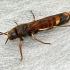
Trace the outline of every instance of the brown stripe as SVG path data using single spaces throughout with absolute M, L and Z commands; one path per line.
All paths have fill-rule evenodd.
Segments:
M 53 26 L 56 26 L 56 20 L 54 16 L 53 17 Z
M 56 25 L 55 18 L 53 16 L 49 18 L 48 21 L 49 27 L 47 28 L 53 28 L 54 25 Z
M 53 26 L 53 19 L 51 18 L 48 20 L 50 21 L 49 24 L 49 28 L 52 28 Z

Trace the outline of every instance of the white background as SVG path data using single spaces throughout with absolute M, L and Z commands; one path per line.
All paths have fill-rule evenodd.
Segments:
M 36 34 L 37 38 L 45 42 L 49 42 L 52 44 L 50 45 L 42 44 L 36 41 L 31 37 L 28 37 L 24 38 L 23 47 L 23 59 L 21 62 L 20 60 L 19 45 L 19 41 L 20 43 L 19 39 L 17 39 L 13 41 L 8 41 L 6 45 L 5 46 L 5 42 L 7 38 L 8 37 L 4 35 L 0 36 L 0 70 L 70 70 L 70 27 L 65 27 L 67 28 L 62 27 L 64 28 L 54 28 L 50 30 L 43 31 Z M 13 27 L 17 25 L 13 22 L 18 22 L 16 23 L 20 24 L 28 22 L 33 21 L 33 18 L 31 13 L 30 12 L 31 9 L 35 15 L 36 19 L 37 20 L 42 18 L 45 17 L 56 14 L 63 12 L 69 12 L 70 10 L 70 0 L 0 0 L 0 32 L 5 32 L 9 30 Z M 67 24 L 67 25 L 69 24 L 70 26 L 70 20 Z

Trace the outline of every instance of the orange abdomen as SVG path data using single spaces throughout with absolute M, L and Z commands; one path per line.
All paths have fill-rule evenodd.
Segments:
M 63 12 L 65 13 L 61 13 L 56 15 L 51 16 L 38 20 L 37 20 L 33 22 L 30 22 L 32 23 L 28 25 L 27 31 L 33 31 L 42 29 L 46 28 L 51 29 L 49 28 L 53 28 L 53 26 L 56 26 L 61 25 L 69 21 L 70 15 L 69 17 L 69 13 Z

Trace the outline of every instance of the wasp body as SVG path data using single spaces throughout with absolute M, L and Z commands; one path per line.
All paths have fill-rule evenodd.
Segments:
M 0 32 L 1 34 L 0 35 L 4 34 L 8 36 L 6 43 L 8 40 L 8 39 L 11 40 L 18 38 L 20 39 L 20 44 L 19 45 L 21 57 L 21 61 L 23 57 L 22 54 L 22 47 L 23 37 L 27 36 L 31 36 L 36 40 L 42 43 L 46 44 L 50 44 L 51 43 L 47 43 L 40 41 L 42 40 L 37 39 L 34 34 L 38 32 L 38 31 L 50 29 L 57 26 L 61 25 L 69 21 L 70 17 L 70 12 L 66 13 L 68 12 L 63 12 L 65 13 L 62 13 L 51 16 L 43 18 L 44 19 L 35 20 L 35 17 L 33 13 L 32 12 L 34 19 L 34 20 L 35 21 L 24 24 L 22 24 L 18 25 L 9 31 L 5 33 Z

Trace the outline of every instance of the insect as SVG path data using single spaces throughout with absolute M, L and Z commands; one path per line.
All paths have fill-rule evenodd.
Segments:
M 16 22 L 17 26 L 16 26 L 10 30 L 4 33 L 2 32 L 0 32 L 0 35 L 4 35 L 3 34 L 8 36 L 8 37 L 5 43 L 6 44 L 8 40 L 13 40 L 17 38 L 21 39 L 20 40 L 19 49 L 20 49 L 21 61 L 23 59 L 22 50 L 22 43 L 24 39 L 23 38 L 27 36 L 31 36 L 36 40 L 44 44 L 49 44 L 51 43 L 46 43 L 36 38 L 37 37 L 33 34 L 35 34 L 39 31 L 47 30 L 55 27 L 67 27 L 65 26 L 59 26 L 69 21 L 70 17 L 70 12 L 66 12 L 54 15 L 48 17 L 42 18 L 44 19 L 35 20 L 35 17 L 32 11 L 30 12 L 32 13 L 34 20 L 31 22 L 27 23 L 18 25 Z M 68 26 L 69 26 L 69 25 L 68 24 Z

